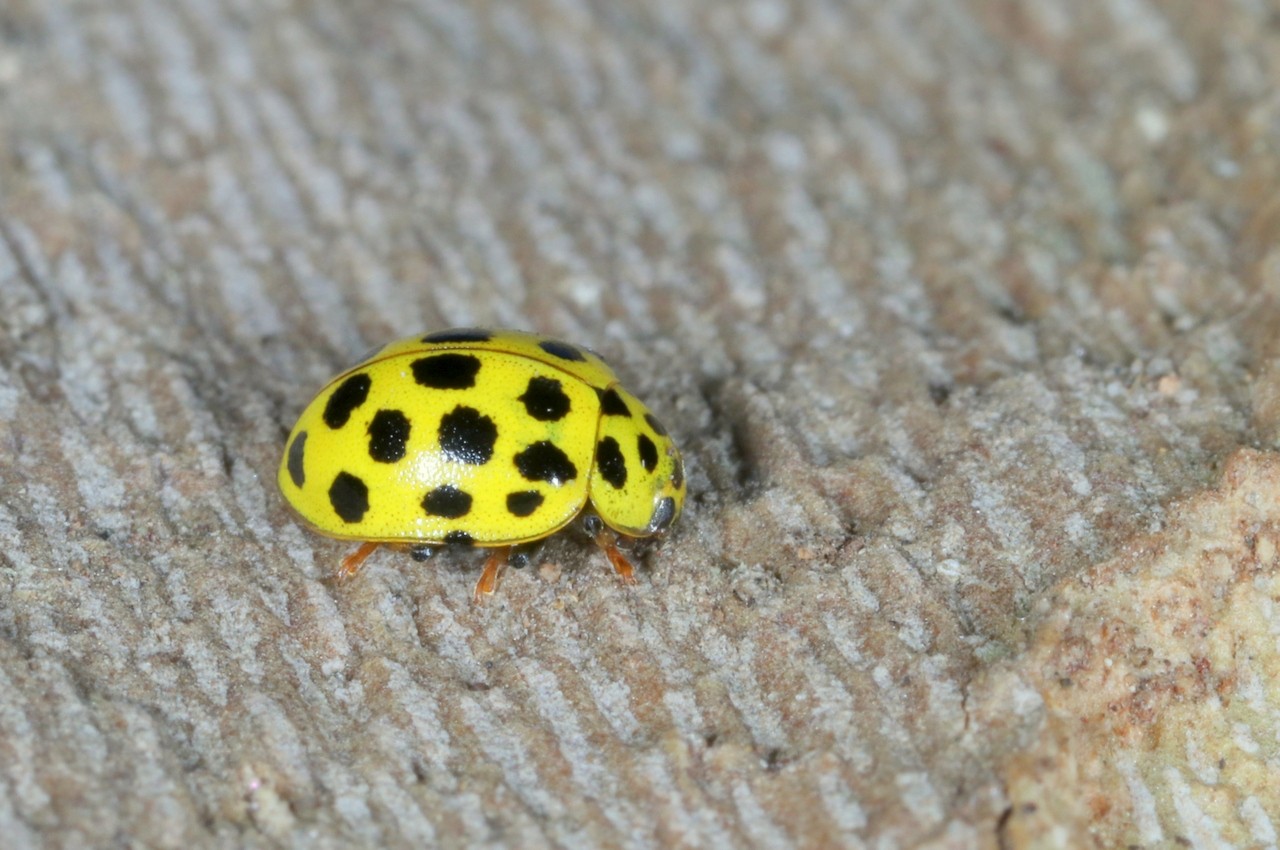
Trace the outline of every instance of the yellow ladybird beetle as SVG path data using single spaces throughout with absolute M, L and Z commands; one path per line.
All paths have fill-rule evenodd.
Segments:
M 492 548 L 474 592 L 476 600 L 495 591 L 499 573 L 518 546 L 548 537 L 578 518 L 625 583 L 634 583 L 633 567 L 618 547 L 619 538 L 651 538 L 663 535 L 680 514 L 686 490 L 681 456 L 666 430 L 642 402 L 621 386 L 612 370 L 595 352 L 535 334 L 507 330 L 455 329 L 391 342 L 330 381 L 306 407 L 290 434 L 277 476 L 284 498 L 308 525 L 323 535 L 363 542 L 341 564 L 339 576 L 353 576 L 367 557 L 382 544 L 406 545 L 419 560 L 446 543 Z

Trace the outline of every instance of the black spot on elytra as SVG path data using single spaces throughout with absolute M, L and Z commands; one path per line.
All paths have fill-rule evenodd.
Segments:
M 513 515 L 519 517 L 526 517 L 532 514 L 544 501 L 544 496 L 536 490 L 529 490 L 509 493 L 506 500 L 507 509 Z
M 624 400 L 621 397 L 614 389 L 611 388 L 603 391 L 598 391 L 601 403 L 601 411 L 603 415 L 626 416 L 630 416 L 630 411 Z
M 305 480 L 304 457 L 307 431 L 300 431 L 289 446 L 287 461 L 287 469 L 294 486 L 301 488 Z
M 359 373 L 350 376 L 341 383 L 328 398 L 323 415 L 323 421 L 333 430 L 339 429 L 345 425 L 353 412 L 366 401 L 371 384 L 371 379 L 367 374 Z
M 472 503 L 472 496 L 452 485 L 442 485 L 428 492 L 422 502 L 422 507 L 428 515 L 452 519 L 467 515 L 470 511 Z
M 529 415 L 540 421 L 557 421 L 563 418 L 570 410 L 571 405 L 569 397 L 563 392 L 561 381 L 544 377 L 535 377 L 530 379 L 525 392 L 517 399 L 523 402 Z
M 577 477 L 577 468 L 564 452 L 548 440 L 534 443 L 515 455 L 514 462 L 524 478 L 531 481 L 545 481 L 557 487 Z
M 656 506 L 646 530 L 651 534 L 659 534 L 665 531 L 675 518 L 676 512 L 674 499 L 670 497 L 663 497 Z
M 464 531 L 451 531 L 445 535 L 444 542 L 448 544 L 462 546 L 470 546 L 473 542 L 473 536 Z
M 543 340 L 539 342 L 539 347 L 544 351 L 558 358 L 568 361 L 580 362 L 587 360 L 582 352 L 576 347 L 572 345 L 561 341 L 553 340 Z
M 368 428 L 369 440 L 369 454 L 374 461 L 385 463 L 393 463 L 402 459 L 406 453 L 406 446 L 410 431 L 410 421 L 400 410 L 379 410 L 374 416 Z
M 361 521 L 369 506 L 367 485 L 359 478 L 344 471 L 337 474 L 329 490 L 330 502 L 336 514 L 347 523 L 355 523 Z
M 637 445 L 638 453 L 642 467 L 648 472 L 652 472 L 657 465 L 658 455 L 656 447 L 652 440 L 646 435 L 642 433 L 638 436 Z
M 600 471 L 602 477 L 616 489 L 620 489 L 625 485 L 627 478 L 627 472 L 626 463 L 617 440 L 612 437 L 606 437 L 598 443 L 596 458 L 596 464 Z
M 664 426 L 650 413 L 646 412 L 644 416 L 645 419 L 654 432 L 661 436 L 667 436 L 668 433 Z
M 476 376 L 481 366 L 480 360 L 471 354 L 444 353 L 421 358 L 412 362 L 411 367 L 415 381 L 422 386 L 434 389 L 469 389 L 475 385 Z
M 438 431 L 439 444 L 445 457 L 453 461 L 475 465 L 482 465 L 488 462 L 492 456 L 498 432 L 494 421 L 473 408 L 459 405 L 442 417 Z
M 673 488 L 678 490 L 684 485 L 684 469 L 682 459 L 677 453 L 674 459 L 673 471 L 670 480 Z
M 447 330 L 429 334 L 421 338 L 421 342 L 431 344 L 461 342 L 484 342 L 490 340 L 493 336 L 492 332 L 484 329 L 474 328 L 461 328 Z

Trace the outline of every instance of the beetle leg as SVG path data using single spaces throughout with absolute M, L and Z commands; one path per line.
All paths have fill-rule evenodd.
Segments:
M 337 572 L 336 577 L 341 581 L 351 578 L 359 571 L 364 562 L 381 544 L 375 541 L 366 541 L 343 559 Z
M 636 584 L 633 567 L 629 560 L 624 556 L 617 546 L 618 538 L 616 534 L 601 523 L 593 536 L 595 542 L 604 552 L 618 575 L 624 584 L 632 585 Z
M 541 541 L 534 542 L 513 546 L 507 562 L 509 567 L 516 569 L 523 569 L 529 566 L 538 555 L 542 545 Z
M 426 544 L 414 544 L 409 546 L 409 554 L 412 560 L 419 562 L 423 562 L 428 560 L 435 554 L 436 550 L 434 546 Z
M 483 602 L 483 597 L 493 595 L 496 590 L 499 577 L 501 572 L 506 565 L 512 547 L 495 547 L 486 560 L 483 571 L 474 588 L 473 598 L 476 603 Z

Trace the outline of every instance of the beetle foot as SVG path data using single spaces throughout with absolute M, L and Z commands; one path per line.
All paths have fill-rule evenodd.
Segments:
M 634 574 L 634 567 L 624 554 L 618 548 L 618 535 L 602 525 L 596 530 L 593 536 L 595 542 L 605 553 L 617 574 L 624 584 L 631 585 L 637 584 Z
M 474 588 L 473 599 L 475 603 L 481 603 L 484 597 L 493 595 L 497 588 L 498 580 L 503 569 L 507 564 L 512 546 L 494 548 L 486 560 L 483 571 Z
M 355 550 L 343 558 L 336 575 L 337 580 L 341 582 L 348 580 L 357 574 L 366 560 L 381 544 L 375 541 L 366 541 Z

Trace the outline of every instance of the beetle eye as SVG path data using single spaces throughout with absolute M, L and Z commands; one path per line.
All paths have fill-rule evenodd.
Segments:
M 670 497 L 664 497 L 658 503 L 646 529 L 649 534 L 659 534 L 665 531 L 675 517 L 675 501 Z

